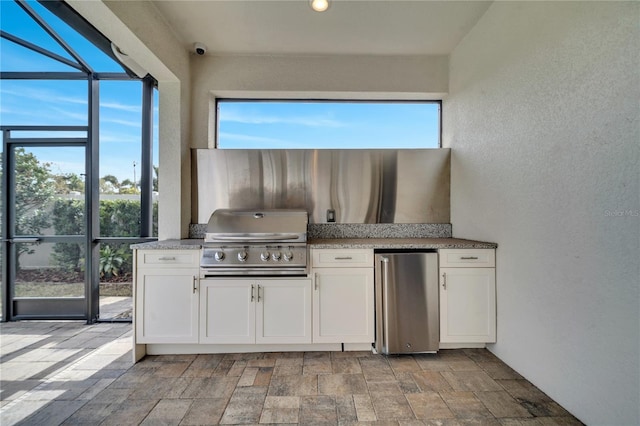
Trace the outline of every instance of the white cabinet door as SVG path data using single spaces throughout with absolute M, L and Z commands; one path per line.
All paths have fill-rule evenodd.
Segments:
M 374 343 L 374 293 L 373 268 L 314 268 L 313 337 L 314 343 Z
M 200 343 L 255 343 L 255 302 L 257 287 L 253 280 L 211 279 L 202 279 L 200 289 Z
M 233 279 L 205 279 L 201 281 L 200 322 L 200 343 L 233 344 L 275 343 L 281 344 L 304 343 L 311 343 L 311 280 L 307 279 L 288 280 L 284 279 L 255 280 Z
M 271 280 L 267 281 L 257 280 L 256 317 L 256 343 L 288 344 L 299 343 L 311 343 L 311 280 L 307 279 L 294 280 Z
M 198 343 L 198 311 L 197 270 L 179 270 L 158 272 L 154 270 L 142 270 L 137 271 L 136 294 L 136 343 Z
M 495 268 L 440 268 L 440 342 L 455 343 L 488 343 L 496 341 L 496 309 Z

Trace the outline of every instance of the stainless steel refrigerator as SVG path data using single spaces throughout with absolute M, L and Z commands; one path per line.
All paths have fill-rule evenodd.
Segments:
M 376 335 L 376 348 L 379 353 L 392 354 L 437 352 L 439 345 L 439 304 L 438 281 L 438 256 L 436 252 L 395 251 L 393 252 L 377 252 L 375 256 Z

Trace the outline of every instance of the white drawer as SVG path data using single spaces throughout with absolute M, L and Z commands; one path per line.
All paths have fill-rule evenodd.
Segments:
M 137 254 L 138 258 L 138 267 L 152 267 L 156 268 L 169 267 L 199 267 L 200 257 L 200 250 L 179 250 L 175 251 L 157 250 L 138 250 Z
M 340 267 L 373 267 L 373 250 L 367 249 L 311 249 L 311 267 L 329 267 L 333 268 Z
M 495 249 L 439 249 L 439 267 L 495 267 Z

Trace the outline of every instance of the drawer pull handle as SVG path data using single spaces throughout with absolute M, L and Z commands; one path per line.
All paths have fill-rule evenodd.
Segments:
M 442 285 L 444 290 L 446 290 L 446 273 L 443 273 L 442 275 L 443 279 L 443 283 Z
M 334 260 L 350 260 L 354 259 L 350 256 L 337 256 L 339 257 L 334 257 Z
M 465 257 L 464 256 L 459 258 L 462 260 L 478 260 L 478 257 L 474 256 L 471 256 Z
M 169 257 L 160 257 L 159 260 L 162 261 L 174 261 L 177 259 L 173 256 Z

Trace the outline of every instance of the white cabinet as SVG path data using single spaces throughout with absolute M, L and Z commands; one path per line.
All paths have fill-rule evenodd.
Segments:
M 243 344 L 280 344 L 311 343 L 311 280 L 298 278 L 258 279 L 227 279 L 201 279 L 200 320 L 200 343 Z
M 135 312 L 134 317 L 136 334 L 135 343 L 198 343 L 198 280 L 199 250 L 172 251 L 158 250 L 136 250 L 136 269 Z
M 313 249 L 312 254 L 312 271 L 314 282 L 313 313 L 313 343 L 373 343 L 375 331 L 374 308 L 374 289 L 373 250 L 349 249 Z
M 439 251 L 440 261 L 440 341 L 444 343 L 490 343 L 496 341 L 496 298 L 495 275 L 495 251 L 491 249 L 472 249 L 462 250 L 444 249 Z

